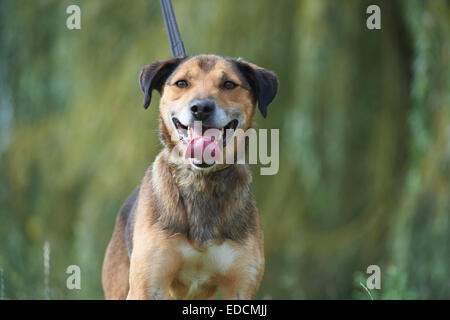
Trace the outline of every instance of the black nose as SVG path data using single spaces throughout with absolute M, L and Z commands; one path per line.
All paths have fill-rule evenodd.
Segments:
M 215 107 L 215 103 L 213 101 L 205 100 L 195 100 L 190 103 L 190 109 L 193 115 L 196 120 L 204 120 L 208 118 L 213 112 Z

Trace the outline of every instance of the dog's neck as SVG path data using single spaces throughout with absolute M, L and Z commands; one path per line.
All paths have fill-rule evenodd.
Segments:
M 248 165 L 232 165 L 220 170 L 211 171 L 195 170 L 188 166 L 174 163 L 169 160 L 168 153 L 164 151 L 157 158 L 153 170 L 157 171 L 152 178 L 158 208 L 157 212 L 161 212 L 157 218 L 162 227 L 171 233 L 182 233 L 199 246 L 209 240 L 218 241 L 229 239 L 239 241 L 245 239 L 248 231 L 254 227 L 254 215 L 256 211 L 253 197 L 250 191 L 251 175 Z
M 183 165 L 170 164 L 170 170 L 177 186 L 182 194 L 187 197 L 200 193 L 206 196 L 215 197 L 220 197 L 228 193 L 228 194 L 236 192 L 236 188 L 240 188 L 249 185 L 251 178 L 250 173 L 246 165 L 230 165 L 226 167 L 215 170 L 207 171 L 193 169 L 189 166 Z

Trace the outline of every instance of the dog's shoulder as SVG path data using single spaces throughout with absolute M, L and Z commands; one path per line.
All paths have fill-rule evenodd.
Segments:
M 129 256 L 131 256 L 133 245 L 133 236 L 135 223 L 136 219 L 136 215 L 137 207 L 142 188 L 146 186 L 147 183 L 151 178 L 153 163 L 148 169 L 141 184 L 135 188 L 131 195 L 127 199 L 120 210 L 119 214 L 119 218 L 125 226 L 125 231 L 124 233 L 125 237 L 125 241 Z
M 129 257 L 131 255 L 132 247 L 132 241 L 133 231 L 135 219 L 135 213 L 140 191 L 141 186 L 139 184 L 135 189 L 128 198 L 120 210 L 119 214 L 119 218 L 125 226 L 125 241 Z

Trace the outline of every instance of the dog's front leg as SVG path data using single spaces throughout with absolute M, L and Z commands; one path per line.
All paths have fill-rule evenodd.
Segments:
M 245 267 L 241 266 L 231 271 L 223 280 L 221 284 L 221 294 L 223 299 L 228 300 L 249 300 L 253 298 L 257 291 L 259 287 L 262 277 L 264 270 L 264 265 L 252 266 L 249 265 Z
M 235 249 L 236 256 L 234 258 L 232 267 L 220 278 L 220 290 L 222 298 L 228 300 L 248 300 L 253 298 L 258 289 L 264 273 L 264 262 L 263 239 L 263 235 L 259 229 L 255 234 L 247 239 L 243 245 L 238 245 Z
M 221 295 L 224 300 L 249 300 L 253 298 L 258 289 L 259 285 L 255 280 L 241 277 L 237 277 L 233 279 L 227 279 L 221 288 Z
M 130 287 L 127 299 L 130 300 L 157 299 L 169 299 L 169 288 L 174 278 L 180 269 L 182 261 L 180 255 L 174 250 L 172 250 L 170 245 L 166 245 L 159 243 L 159 246 L 144 246 L 140 245 L 135 247 L 131 256 L 130 267 Z

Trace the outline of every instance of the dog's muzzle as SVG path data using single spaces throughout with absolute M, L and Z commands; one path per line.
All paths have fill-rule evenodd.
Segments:
M 185 154 L 185 158 L 190 160 L 191 164 L 194 166 L 202 169 L 212 167 L 217 162 L 222 160 L 222 149 L 231 141 L 238 126 L 239 122 L 235 119 L 231 121 L 225 126 L 221 128 L 209 126 L 204 126 L 202 121 L 196 121 L 191 125 L 183 125 L 176 117 L 172 117 L 172 121 L 176 129 L 179 139 L 188 145 L 187 146 Z

